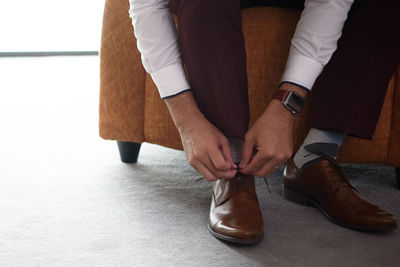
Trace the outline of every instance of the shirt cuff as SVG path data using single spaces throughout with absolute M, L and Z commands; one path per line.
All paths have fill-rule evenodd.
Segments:
M 183 65 L 180 63 L 174 64 L 161 69 L 154 72 L 150 74 L 152 78 L 158 89 L 161 99 L 169 96 L 175 95 L 182 91 L 186 90 L 190 88 Z
M 310 90 L 314 86 L 315 81 L 322 71 L 324 66 L 313 58 L 305 56 L 299 52 L 296 48 L 292 46 L 290 50 L 288 59 L 287 61 L 285 70 L 282 76 L 281 82 L 286 81 L 292 82 L 301 85 L 306 88 Z
M 283 80 L 279 83 L 278 88 L 280 88 L 283 83 L 286 83 L 294 85 L 299 87 L 303 89 L 308 92 L 310 92 L 310 89 L 307 88 L 300 84 L 294 82 Z

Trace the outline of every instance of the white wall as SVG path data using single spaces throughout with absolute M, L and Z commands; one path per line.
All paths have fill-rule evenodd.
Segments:
M 105 0 L 0 0 L 0 52 L 33 51 L 99 51 L 102 15 Z

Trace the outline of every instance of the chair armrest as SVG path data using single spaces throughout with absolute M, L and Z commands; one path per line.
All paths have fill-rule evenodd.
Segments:
M 137 48 L 137 44 L 130 18 L 128 13 L 129 7 L 129 1 L 125 0 L 106 0 L 104 9 L 100 53 L 100 96 L 99 119 L 99 126 L 100 136 L 105 139 L 142 143 L 144 139 L 144 111 L 145 83 L 146 73 L 143 67 L 139 52 Z

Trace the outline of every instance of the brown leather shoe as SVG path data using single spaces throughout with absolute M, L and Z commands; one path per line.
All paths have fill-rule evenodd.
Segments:
M 389 230 L 397 228 L 397 222 L 395 217 L 387 212 L 361 198 L 356 189 L 349 183 L 343 170 L 333 158 L 327 156 L 304 170 L 297 169 L 292 159 L 289 160 L 283 174 L 283 194 L 284 198 L 304 205 L 312 204 L 321 210 L 328 219 L 335 223 L 352 229 L 361 230 Z
M 239 172 L 233 179 L 220 179 L 214 182 L 213 187 L 213 191 L 208 223 L 208 228 L 212 235 L 220 239 L 236 243 L 240 243 L 249 244 L 257 242 L 263 238 L 263 219 L 255 189 L 254 176 L 250 175 L 246 175 Z

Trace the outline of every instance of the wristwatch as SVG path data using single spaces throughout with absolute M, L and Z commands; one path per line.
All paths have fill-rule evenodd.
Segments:
M 285 90 L 279 89 L 281 90 L 276 91 L 273 97 L 273 99 L 277 99 L 281 101 L 284 106 L 291 112 L 295 115 L 300 113 L 303 110 L 305 101 L 304 98 L 294 91 L 290 90 Z

